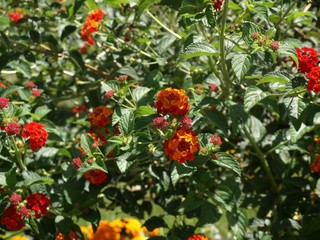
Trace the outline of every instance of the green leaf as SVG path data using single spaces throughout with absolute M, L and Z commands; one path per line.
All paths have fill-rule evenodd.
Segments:
M 231 170 L 237 174 L 239 176 L 241 176 L 241 172 L 239 164 L 232 155 L 222 152 L 218 152 L 218 160 L 212 160 L 212 161 L 214 164 L 224 168 L 227 168 Z
M 189 45 L 188 45 L 180 55 L 178 59 L 178 62 L 192 58 L 202 56 L 214 56 L 219 54 L 218 51 L 209 44 L 201 42 L 196 42 Z
M 72 58 L 70 58 L 74 64 L 80 71 L 84 71 L 85 67 L 84 60 L 83 62 L 82 56 L 78 51 L 74 50 L 70 52 L 70 57 Z
M 32 230 L 33 231 L 37 234 L 39 235 L 40 232 L 39 231 L 38 225 L 36 221 L 33 217 L 29 217 L 27 220 L 28 225 L 29 225 Z
M 139 75 L 138 77 L 136 70 L 133 67 L 129 66 L 125 66 L 121 68 L 118 72 L 121 74 L 127 75 L 131 77 L 133 79 L 137 80 L 139 79 Z
M 238 239 L 243 239 L 243 236 L 244 238 L 246 232 L 246 228 L 248 224 L 248 220 L 247 218 L 246 211 L 243 209 L 239 209 L 235 212 L 228 212 L 227 215 L 228 222 L 234 234 L 237 238 Z
M 116 92 L 118 92 L 120 89 L 120 84 L 119 82 L 115 80 L 110 80 L 112 81 L 109 81 L 105 83 L 106 82 L 101 82 L 101 86 L 104 91 L 108 91 L 112 90 Z
M 217 19 L 217 15 L 213 8 L 212 4 L 208 4 L 207 8 L 206 6 L 206 10 L 205 12 L 207 20 L 210 26 L 214 28 L 216 24 Z
M 136 88 L 132 91 L 134 100 L 137 102 L 145 96 L 151 89 L 146 87 L 140 87 Z
M 152 107 L 148 106 L 142 106 L 140 107 L 134 112 L 135 118 L 143 117 L 144 116 L 148 116 L 156 113 L 156 112 Z
M 14 167 L 10 169 L 11 170 L 5 173 L 6 181 L 6 185 L 10 188 L 14 188 L 17 182 L 16 172 L 16 168 Z
M 250 115 L 245 124 L 245 126 L 249 131 L 251 135 L 254 139 L 257 143 L 258 142 L 264 137 L 266 133 L 266 129 L 263 123 L 257 118 L 251 115 Z
M 133 131 L 134 127 L 134 116 L 133 111 L 127 111 L 126 113 L 122 115 L 120 120 L 119 123 L 119 129 L 121 133 L 125 135 L 129 135 Z
M 250 44 L 251 42 L 252 44 L 253 39 L 251 38 L 251 34 L 254 32 L 258 32 L 260 33 L 261 31 L 259 27 L 259 26 L 254 23 L 246 21 L 245 21 L 242 26 L 243 32 L 242 36 L 245 42 Z
M 141 15 L 145 10 L 146 9 L 156 1 L 152 0 L 139 0 L 138 9 L 136 13 L 135 19 L 139 19 Z
M 229 8 L 235 10 L 241 10 L 242 9 L 241 6 L 232 1 L 229 1 Z
M 191 176 L 196 170 L 196 168 L 194 167 L 190 167 L 184 164 L 177 163 L 177 161 L 174 161 L 172 165 L 171 171 L 171 175 L 170 175 L 172 183 L 175 186 L 179 180 L 180 179 L 183 177 L 187 176 Z
M 234 55 L 231 62 L 232 68 L 235 73 L 235 74 L 239 81 L 240 80 L 245 76 L 251 66 L 251 59 L 249 55 L 245 54 L 238 54 Z
M 214 192 L 211 196 L 211 198 L 226 210 L 229 212 L 231 212 L 235 210 L 236 208 L 236 201 L 234 196 L 232 192 L 228 187 L 221 184 L 216 188 Z
M 66 26 L 62 32 L 61 37 L 60 36 L 61 41 L 62 41 L 71 34 L 77 30 L 77 27 L 72 25 L 67 25 L 69 26 Z
M 298 119 L 303 111 L 306 107 L 306 105 L 300 97 L 286 97 L 288 98 L 284 98 L 284 103 L 286 107 L 289 112 L 290 116 L 296 119 Z
M 163 218 L 154 216 L 150 218 L 142 225 L 146 227 L 149 232 L 153 231 L 154 229 L 163 227 L 167 227 L 167 225 Z
M 320 112 L 316 113 L 313 119 L 313 123 L 316 124 L 320 124 L 320 113 L 318 113 Z
M 35 111 L 35 116 L 36 114 L 39 119 L 40 120 L 50 112 L 51 112 L 51 109 L 50 109 L 45 105 L 43 106 L 38 107 Z
M 200 218 L 199 216 L 198 221 L 196 227 L 202 227 L 207 224 L 212 224 L 216 222 L 221 218 L 222 214 L 222 213 L 217 206 L 212 204 L 208 202 L 205 202 L 201 207 Z
M 217 110 L 209 110 L 211 111 L 206 111 L 202 113 L 203 115 L 207 120 L 208 121 L 212 123 L 218 128 L 222 130 L 225 135 L 228 135 L 228 122 L 226 116 Z
M 69 8 L 68 12 L 70 17 L 76 14 L 77 12 L 86 0 L 77 0 L 73 1 L 75 2 L 73 6 L 70 8 Z
M 188 193 L 183 201 L 180 206 L 178 211 L 181 213 L 186 213 L 194 210 L 198 208 L 204 203 L 204 199 L 198 196 L 198 194 L 192 191 L 188 192 Z
M 29 187 L 33 185 L 37 185 L 38 184 L 43 185 L 45 184 L 50 185 L 54 183 L 54 179 L 53 179 L 49 177 L 43 177 L 38 174 L 37 173 L 25 170 L 22 173 L 22 175 L 25 181 L 24 180 L 24 185 L 28 186 Z
M 277 52 L 279 56 L 287 55 L 291 57 L 295 62 L 298 67 L 299 64 L 295 47 L 289 43 L 287 42 L 282 41 L 278 43 L 280 44 L 280 46 Z
M 246 91 L 245 93 L 244 100 L 244 110 L 248 112 L 252 107 L 263 99 L 268 96 L 268 95 L 259 88 L 255 86 L 249 86 Z
M 289 131 L 290 137 L 290 141 L 293 143 L 295 143 L 307 133 L 313 129 L 313 127 L 306 126 L 303 122 L 298 130 L 295 129 L 295 128 L 291 122 L 289 124 L 290 126 Z
M 256 5 L 258 6 L 255 6 L 254 10 L 264 21 L 268 22 L 269 18 L 268 12 L 268 8 L 265 8 L 267 7 L 260 5 Z
M 165 5 L 177 11 L 179 10 L 182 4 L 182 0 L 174 0 L 176 1 L 168 0 L 162 0 L 160 3 L 160 5 Z
M 92 145 L 94 141 L 88 134 L 85 133 L 81 135 L 81 141 L 80 139 L 81 148 L 82 148 L 87 152 L 91 154 L 92 154 Z
M 29 79 L 30 77 L 31 79 L 32 72 L 31 68 L 28 62 L 22 61 L 21 60 L 17 66 L 15 66 L 15 68 L 18 72 L 22 73 L 23 76 Z
M 36 43 L 40 43 L 41 41 L 41 37 L 40 33 L 34 30 L 30 30 L 32 31 L 29 31 L 29 34 L 33 42 L 34 41 Z
M 0 43 L 3 43 L 8 50 L 10 47 L 10 43 L 9 39 L 3 31 L 0 31 L 0 38 L 1 36 L 0 41 Z
M 282 72 L 275 71 L 267 74 L 263 77 L 257 82 L 257 85 L 264 83 L 276 82 L 279 83 L 286 83 L 290 82 L 290 78 L 289 77 L 286 73 Z

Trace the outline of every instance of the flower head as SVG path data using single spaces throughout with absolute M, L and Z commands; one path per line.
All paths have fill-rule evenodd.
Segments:
M 320 154 L 317 154 L 313 163 L 311 163 L 310 167 L 312 172 L 320 172 Z
M 190 118 L 186 115 L 184 115 L 180 120 L 180 125 L 182 129 L 190 129 L 190 128 L 192 124 L 192 119 Z
M 155 106 L 157 109 L 158 114 L 166 115 L 166 114 L 170 113 L 174 116 L 176 117 L 180 115 L 185 115 L 189 111 L 190 107 L 188 103 L 188 98 L 184 90 L 180 89 L 166 88 L 166 89 L 159 92 L 157 96 L 157 100 L 155 104 Z
M 212 137 L 211 135 L 210 142 L 211 143 L 215 146 L 218 146 L 222 144 L 221 138 L 216 134 L 215 133 Z
M 213 4 L 214 2 L 213 8 L 217 11 L 221 10 L 223 2 L 223 0 L 212 0 Z
M 299 65 L 299 72 L 302 73 L 309 73 L 312 69 L 313 67 L 317 67 L 319 59 L 318 58 L 318 53 L 315 49 L 307 47 L 302 47 L 304 48 L 298 48 L 296 49 Z M 294 61 L 293 66 L 296 66 L 295 62 Z
M 72 112 L 75 113 L 80 113 L 86 110 L 87 108 L 85 104 L 80 105 L 82 106 L 74 107 L 72 108 Z
M 82 26 L 80 34 L 82 39 L 92 45 L 94 45 L 95 42 L 91 35 L 93 33 L 98 31 L 98 28 L 102 22 L 104 13 L 102 9 L 95 9 L 89 14 L 83 26 Z
M 8 17 L 15 23 L 16 23 L 21 19 L 22 19 L 24 15 L 23 16 L 21 8 L 17 8 L 16 10 L 15 8 L 15 11 L 10 13 L 9 15 L 8 13 Z
M 219 87 L 215 84 L 210 84 L 209 86 L 211 90 L 211 91 L 216 92 L 218 92 L 219 91 Z
M 83 164 L 80 158 L 73 158 L 72 161 L 72 165 L 75 170 L 78 170 L 82 165 Z
M 36 87 L 37 86 L 33 83 L 35 82 L 30 81 L 25 84 L 26 88 L 27 88 L 31 89 Z
M 18 193 L 14 193 L 10 196 L 9 200 L 12 204 L 16 205 L 20 203 L 19 202 L 21 201 L 21 195 L 17 194 Z
M 279 42 L 277 41 L 272 41 L 270 45 L 269 44 L 269 48 L 275 52 L 278 51 L 278 50 L 280 46 Z
M 11 99 L 7 98 L 0 97 L 0 109 L 3 109 L 8 107 L 10 100 Z
M 174 135 L 170 140 L 165 140 L 164 145 L 164 147 L 166 155 L 168 155 L 171 160 L 176 160 L 180 162 L 178 163 L 183 163 L 186 161 L 191 161 L 195 158 L 195 153 L 199 152 L 200 146 L 198 142 L 198 139 L 194 132 L 188 129 L 178 129 Z
M 40 123 L 34 122 L 32 122 L 25 125 L 24 125 L 22 133 L 22 137 L 27 138 L 30 144 L 30 147 L 32 151 L 36 151 L 45 145 L 48 137 L 48 134 L 46 130 L 45 131 L 45 126 Z
M 167 127 L 168 123 L 163 117 L 157 117 L 153 119 L 153 125 L 157 128 L 163 130 Z
M 194 235 L 188 238 L 188 240 L 211 240 L 209 238 L 203 235 L 195 234 Z
M 37 219 L 41 217 L 41 214 L 45 214 L 47 213 L 47 209 L 50 204 L 50 200 L 46 197 L 46 195 L 40 193 L 36 193 L 28 196 L 26 199 L 27 202 L 26 207 L 34 212 L 35 216 Z
M 10 122 L 9 124 L 4 127 L 5 132 L 6 130 L 7 135 L 11 136 L 12 135 L 19 135 L 21 130 L 20 131 L 20 126 L 19 124 L 14 122 Z
M 104 99 L 107 100 L 111 99 L 112 95 L 113 97 L 114 91 L 115 90 L 108 90 L 110 91 L 106 91 L 104 94 Z
M 38 89 L 34 89 L 31 91 L 31 95 L 36 96 L 34 97 L 39 97 L 41 95 L 41 91 Z
M 1 218 L 1 224 L 5 226 L 8 230 L 18 230 L 22 229 L 25 225 L 23 220 L 21 216 L 17 213 L 17 206 L 15 205 L 11 205 L 6 209 L 3 211 Z
M 99 127 L 103 127 L 109 123 L 109 121 L 108 117 L 112 114 L 112 110 L 110 108 L 103 106 L 99 106 L 95 108 L 94 108 L 92 113 L 89 114 L 89 117 L 91 125 L 95 125 Z
M 318 93 L 320 90 L 320 67 L 313 67 L 312 69 L 306 76 L 308 79 L 307 89 L 308 91 L 312 91 L 316 93 Z
M 85 178 L 91 183 L 95 185 L 100 185 L 105 183 L 107 179 L 107 176 L 105 172 L 99 169 L 95 169 L 93 170 L 87 171 L 84 175 Z

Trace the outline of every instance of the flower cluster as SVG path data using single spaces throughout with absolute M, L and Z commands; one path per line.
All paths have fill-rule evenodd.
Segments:
M 85 178 L 91 183 L 95 185 L 101 185 L 105 183 L 107 179 L 107 176 L 105 172 L 99 169 L 95 169 L 93 170 L 87 171 L 84 175 Z
M 68 236 L 67 237 L 62 234 L 63 233 L 58 232 L 56 235 L 56 240 L 78 240 L 80 239 L 75 230 L 71 230 Z
M 102 9 L 95 9 L 90 13 L 81 29 L 81 31 L 80 33 L 83 40 L 88 42 L 89 44 L 94 45 L 95 42 L 91 35 L 93 33 L 98 31 L 98 28 L 102 22 L 104 13 Z
M 43 215 L 47 213 L 47 209 L 50 204 L 50 200 L 44 194 L 38 193 L 32 194 L 27 197 L 24 201 L 21 201 L 21 196 L 15 192 L 9 199 L 12 204 L 7 208 L 6 208 L 2 215 L 1 220 L 1 224 L 5 226 L 9 230 L 18 230 L 22 229 L 25 225 L 24 220 L 25 219 L 32 216 L 38 219 Z
M 213 8 L 217 11 L 221 10 L 223 4 L 223 0 L 212 0 L 213 4 Z
M 170 113 L 171 114 L 175 117 L 179 116 L 180 115 L 185 115 L 189 111 L 190 107 L 188 103 L 188 98 L 184 90 L 180 89 L 166 88 L 166 89 L 159 92 L 157 96 L 157 100 L 155 104 L 155 106 L 157 109 L 158 114 L 160 114 L 165 115 Z
M 1 110 L 8 107 L 9 105 L 10 99 L 6 98 L 0 97 L 0 108 Z
M 22 9 L 21 8 L 17 8 L 16 10 L 15 8 L 15 11 L 10 13 L 9 15 L 8 13 L 8 17 L 15 23 L 16 23 L 25 16 L 24 15 L 22 12 Z
M 203 235 L 195 234 L 194 235 L 188 238 L 188 240 L 211 240 L 209 238 Z
M 109 117 L 112 113 L 113 112 L 110 108 L 103 106 L 99 106 L 95 108 L 94 108 L 92 113 L 89 114 L 90 124 L 93 125 L 97 126 L 101 128 L 106 126 L 109 122 L 108 116 Z
M 32 151 L 36 151 L 45 145 L 48 137 L 48 134 L 46 130 L 45 131 L 45 127 L 43 124 L 35 122 L 31 122 L 31 123 L 26 124 L 23 126 L 22 137 L 27 138 L 30 144 L 30 147 Z
M 180 162 L 178 163 L 183 163 L 186 161 L 192 161 L 195 157 L 195 153 L 199 151 L 200 147 L 197 136 L 195 134 L 192 130 L 186 129 L 177 129 L 177 130 L 173 137 L 169 140 L 165 140 L 164 145 L 165 152 L 169 157 L 172 160 L 176 160 Z
M 103 220 L 100 221 L 97 231 L 94 233 L 92 227 L 81 227 L 81 230 L 85 236 L 87 240 L 120 240 L 124 239 L 137 240 L 146 240 L 148 235 L 150 237 L 159 235 L 159 231 L 160 230 L 156 229 L 151 232 L 148 232 L 145 227 L 144 229 L 141 224 L 137 219 L 129 218 L 125 218 L 123 219 L 116 219 L 110 222 Z
M 314 162 L 311 163 L 310 167 L 312 172 L 318 172 L 316 173 L 320 172 L 320 154 L 316 154 L 316 156 Z

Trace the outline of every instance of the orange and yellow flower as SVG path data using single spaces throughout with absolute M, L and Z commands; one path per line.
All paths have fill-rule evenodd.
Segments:
M 95 9 L 89 14 L 83 26 L 82 26 L 80 34 L 82 39 L 92 45 L 94 45 L 95 42 L 91 35 L 93 33 L 98 31 L 98 27 L 99 27 L 103 19 L 104 11 L 101 9 Z
M 188 129 L 178 129 L 173 137 L 169 140 L 165 140 L 164 145 L 165 152 L 169 157 L 172 160 L 176 160 L 180 162 L 178 163 L 183 163 L 186 161 L 191 161 L 194 159 L 195 155 L 199 150 L 200 146 L 198 142 L 198 138 L 192 130 Z
M 155 106 L 157 109 L 158 114 L 160 114 L 165 115 L 170 113 L 175 117 L 182 115 L 186 115 L 190 108 L 190 107 L 188 103 L 188 97 L 185 92 L 184 90 L 180 89 L 166 88 L 166 89 L 159 92 L 157 96 L 157 102 L 156 100 Z
M 110 120 L 108 118 L 113 112 L 110 108 L 103 106 L 99 106 L 95 108 L 94 108 L 92 113 L 89 114 L 89 117 L 91 125 L 95 125 L 102 128 L 108 124 Z
M 188 240 L 211 240 L 209 238 L 204 235 L 194 234 L 194 235 L 188 238 Z

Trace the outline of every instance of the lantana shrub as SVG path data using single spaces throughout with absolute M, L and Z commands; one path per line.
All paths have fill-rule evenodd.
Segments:
M 320 130 L 320 108 L 318 96 L 320 89 L 319 42 L 319 1 L 170 0 L 82 0 L 30 1 L 0 0 L 0 229 L 1 239 L 136 239 L 182 239 L 318 239 L 320 232 Z

